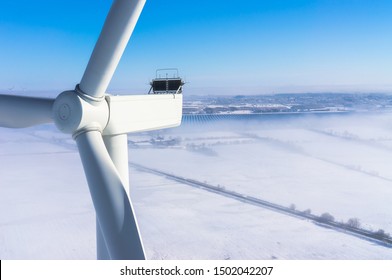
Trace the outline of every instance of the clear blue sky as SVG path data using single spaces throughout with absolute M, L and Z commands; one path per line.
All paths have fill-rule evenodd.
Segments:
M 392 91 L 392 1 L 388 0 L 245 0 L 239 1 L 225 0 L 147 0 L 145 8 L 113 79 L 109 89 L 140 93 L 147 92 L 149 79 L 154 78 L 156 68 L 177 67 L 188 82 L 185 92 L 196 94 L 255 94 L 259 93 L 341 91 L 357 92 Z M 33 0 L 1 0 L 0 9 L 0 91 L 60 90 L 72 89 L 79 82 L 112 1 L 108 0 Z

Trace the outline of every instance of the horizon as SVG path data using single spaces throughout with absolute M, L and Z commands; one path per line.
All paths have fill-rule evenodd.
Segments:
M 283 92 L 257 93 L 246 93 L 234 92 L 230 93 L 224 92 L 216 94 L 210 92 L 198 93 L 187 93 L 185 89 L 185 93 L 182 93 L 185 99 L 195 97 L 227 98 L 240 97 L 249 97 L 266 96 L 289 95 L 387 95 L 385 96 L 392 95 L 392 90 L 383 92 L 383 91 L 366 92 L 356 91 L 347 92 L 341 91 L 329 92 L 331 91 L 307 92 Z M 20 89 L 22 90 L 8 89 L 0 89 L 0 94 L 10 95 L 31 96 L 41 97 L 54 98 L 59 94 L 64 91 L 69 89 L 58 90 L 54 89 L 48 90 L 41 90 L 37 89 L 33 90 Z M 106 92 L 106 94 L 113 95 L 128 95 L 147 94 L 148 90 L 144 92 L 131 92 L 124 90 L 111 90 L 110 92 Z

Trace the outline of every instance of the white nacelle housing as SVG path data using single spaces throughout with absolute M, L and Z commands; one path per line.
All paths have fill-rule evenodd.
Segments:
M 106 96 L 106 99 L 109 105 L 110 117 L 107 127 L 103 130 L 103 135 L 114 135 L 137 132 L 174 127 L 181 124 L 182 114 L 182 94 L 166 94 L 164 95 L 148 95 L 114 96 Z

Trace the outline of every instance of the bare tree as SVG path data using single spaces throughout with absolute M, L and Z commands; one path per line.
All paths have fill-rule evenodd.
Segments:
M 379 231 L 374 232 L 374 236 L 377 238 L 383 239 L 384 238 L 388 238 L 389 236 L 389 234 L 387 233 L 385 233 L 385 231 L 381 229 L 377 230 Z
M 325 222 L 327 221 L 332 222 L 334 221 L 334 217 L 330 214 L 327 212 L 325 213 L 324 213 L 320 216 L 319 220 Z
M 360 222 L 358 218 L 351 218 L 347 221 L 346 225 L 349 227 L 354 228 L 359 228 L 360 226 Z

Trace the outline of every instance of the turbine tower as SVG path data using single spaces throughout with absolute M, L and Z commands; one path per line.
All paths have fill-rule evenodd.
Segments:
M 146 0 L 114 0 L 80 83 L 72 90 L 62 92 L 54 99 L 7 95 L 0 95 L 0 126 L 12 128 L 23 128 L 45 123 L 54 122 L 59 130 L 72 135 L 76 141 L 97 217 L 97 259 L 145 259 L 144 249 L 129 194 L 128 154 L 127 133 L 161 129 L 180 125 L 182 114 L 182 94 L 177 94 L 114 96 L 106 94 L 107 88 L 137 22 Z

